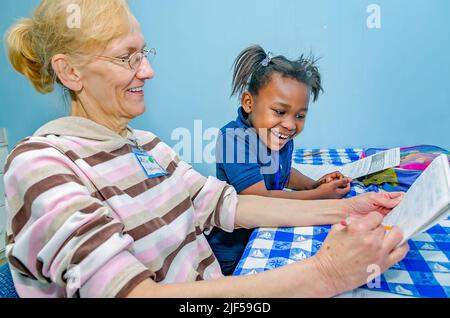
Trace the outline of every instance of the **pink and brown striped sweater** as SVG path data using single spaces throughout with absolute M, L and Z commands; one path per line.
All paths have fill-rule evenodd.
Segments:
M 31 137 L 18 144 L 8 157 L 4 177 L 8 219 L 7 240 L 7 253 L 17 291 L 21 297 L 123 297 L 143 280 L 149 278 L 160 283 L 185 282 L 218 278 L 222 276 L 219 265 L 202 232 L 215 225 L 230 232 L 234 229 L 237 196 L 234 188 L 213 177 L 204 177 L 178 158 L 174 151 L 151 133 L 129 129 L 128 138 L 124 138 L 103 126 L 80 117 L 65 117 L 46 124 Z M 154 178 L 148 178 L 133 153 L 133 136 L 141 148 L 153 156 L 170 175 Z

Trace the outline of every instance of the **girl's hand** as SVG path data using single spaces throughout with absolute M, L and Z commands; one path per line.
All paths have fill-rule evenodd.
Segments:
M 348 211 L 349 215 L 359 217 L 375 211 L 380 213 L 383 215 L 387 214 L 400 203 L 404 196 L 404 192 L 371 192 L 356 196 L 346 200 L 349 204 L 348 207 Z
M 323 184 L 328 183 L 334 180 L 338 180 L 346 178 L 349 181 L 347 182 L 351 182 L 351 178 L 345 177 L 341 172 L 337 171 L 330 173 L 325 175 L 318 180 L 316 182 L 316 187 L 318 187 Z
M 400 229 L 395 227 L 386 234 L 386 232 L 381 224 L 384 215 L 374 212 L 363 217 L 352 220 L 351 224 L 345 227 L 339 224 L 333 226 L 322 247 L 319 251 L 313 258 L 317 268 L 321 275 L 323 281 L 333 294 L 338 294 L 351 289 L 358 287 L 371 281 L 374 279 L 374 271 L 379 270 L 379 275 L 404 258 L 410 248 L 407 243 L 397 247 L 397 245 L 401 242 L 403 235 Z
M 319 191 L 321 199 L 339 199 L 345 196 L 350 190 L 350 183 L 347 178 L 341 178 L 343 179 L 338 179 L 330 181 L 331 182 L 321 184 L 316 190 Z

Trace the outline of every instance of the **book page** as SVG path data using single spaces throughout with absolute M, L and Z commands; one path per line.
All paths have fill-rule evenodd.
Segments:
M 299 164 L 293 166 L 303 174 L 314 180 L 316 180 L 329 173 L 337 171 L 341 172 L 345 176 L 350 177 L 354 179 L 389 168 L 397 166 L 400 164 L 400 148 L 396 148 L 385 151 L 379 153 L 342 166 L 328 165 L 321 165 Z
M 344 165 L 340 170 L 343 175 L 350 177 L 354 179 L 396 166 L 400 165 L 400 148 L 395 148 L 393 149 L 387 150 L 351 163 Z
M 417 234 L 429 228 L 447 216 L 450 208 L 450 171 L 447 155 L 441 155 L 434 160 L 414 183 L 405 195 L 405 196 L 398 206 L 391 211 L 383 220 L 384 225 L 398 226 L 402 229 L 404 236 L 402 243 Z

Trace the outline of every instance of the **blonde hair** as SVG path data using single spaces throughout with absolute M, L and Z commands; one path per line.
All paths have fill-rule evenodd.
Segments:
M 126 0 L 42 0 L 36 9 L 31 18 L 23 18 L 18 21 L 6 32 L 5 39 L 7 51 L 10 62 L 15 69 L 29 79 L 37 91 L 45 94 L 53 91 L 55 82 L 61 84 L 54 71 L 51 64 L 52 57 L 57 54 L 67 54 L 73 66 L 82 65 L 88 62 L 93 55 L 103 50 L 109 42 L 126 34 L 130 28 L 131 19 L 134 19 L 128 7 Z M 78 8 L 80 25 L 73 27 L 69 22 L 71 11 L 75 4 Z M 75 99 L 72 91 L 71 98 Z

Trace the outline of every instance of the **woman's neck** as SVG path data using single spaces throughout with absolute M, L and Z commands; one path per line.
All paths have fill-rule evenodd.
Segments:
M 103 114 L 92 112 L 88 113 L 85 109 L 80 103 L 76 101 L 72 101 L 71 116 L 80 117 L 88 119 L 93 121 L 115 132 L 123 137 L 127 137 L 127 127 L 129 121 L 124 119 L 114 118 L 110 116 L 106 116 Z

